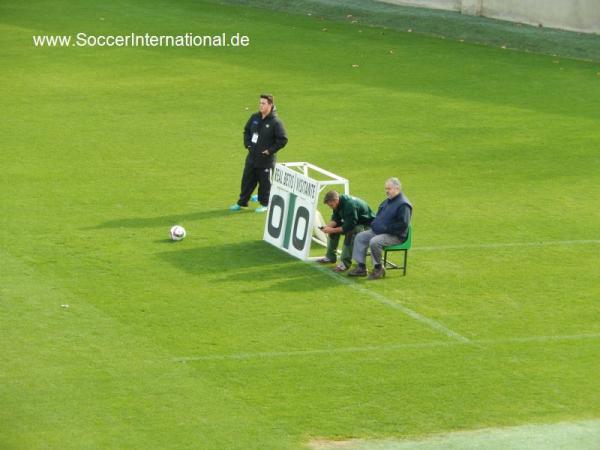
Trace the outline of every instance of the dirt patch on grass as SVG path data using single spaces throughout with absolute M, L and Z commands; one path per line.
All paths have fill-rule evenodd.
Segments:
M 309 441 L 308 446 L 311 450 L 339 449 L 349 448 L 358 443 L 362 440 L 354 439 L 346 439 L 334 440 L 322 438 L 314 438 Z

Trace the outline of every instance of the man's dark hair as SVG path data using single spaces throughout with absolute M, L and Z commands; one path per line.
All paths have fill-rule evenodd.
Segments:
M 266 99 L 270 105 L 273 105 L 274 101 L 274 99 L 273 95 L 269 94 L 261 94 L 260 97 L 262 99 Z
M 338 198 L 339 198 L 339 194 L 337 191 L 333 190 L 326 192 L 323 203 L 326 204 Z

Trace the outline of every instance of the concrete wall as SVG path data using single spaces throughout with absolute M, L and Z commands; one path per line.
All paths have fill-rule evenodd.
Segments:
M 456 11 L 460 11 L 464 14 L 478 15 L 505 20 L 568 30 L 592 33 L 600 33 L 600 0 L 378 0 L 390 3 Z
M 485 16 L 495 18 L 538 25 L 540 24 L 547 27 L 594 33 L 600 33 L 600 0 L 482 0 L 481 14 Z

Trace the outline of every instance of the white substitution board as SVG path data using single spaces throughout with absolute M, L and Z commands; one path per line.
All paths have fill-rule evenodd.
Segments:
M 264 240 L 298 258 L 304 260 L 308 259 L 310 250 L 313 224 L 319 193 L 319 182 L 280 164 L 276 164 L 272 179 L 272 184 L 266 221 L 263 238 Z

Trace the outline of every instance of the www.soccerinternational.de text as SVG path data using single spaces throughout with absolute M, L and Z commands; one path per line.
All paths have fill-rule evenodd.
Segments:
M 124 35 L 95 35 L 82 32 L 73 35 L 32 35 L 33 47 L 248 47 L 250 43 L 250 37 L 239 33 L 230 34 L 224 33 L 209 35 L 200 35 L 189 33 L 178 35 L 153 35 L 149 33 L 141 34 L 132 33 Z

